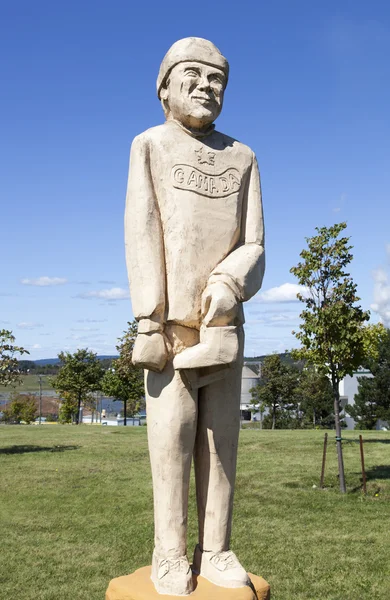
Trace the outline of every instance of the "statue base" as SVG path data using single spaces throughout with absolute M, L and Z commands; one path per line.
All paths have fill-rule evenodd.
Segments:
M 105 600 L 176 600 L 180 597 L 184 598 L 187 596 L 162 595 L 157 592 L 150 577 L 152 567 L 148 566 L 139 569 L 130 575 L 119 577 L 111 580 L 106 593 Z M 193 575 L 194 587 L 194 591 L 190 594 L 189 598 L 199 600 L 270 600 L 270 585 L 261 577 L 256 576 L 249 573 L 253 588 L 247 586 L 239 588 L 224 588 L 217 586 L 200 576 Z

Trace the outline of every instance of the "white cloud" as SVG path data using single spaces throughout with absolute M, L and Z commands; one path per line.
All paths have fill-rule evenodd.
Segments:
M 379 268 L 373 272 L 374 286 L 374 301 L 371 305 L 371 309 L 378 314 L 386 327 L 390 327 L 390 279 L 389 275 L 384 268 Z M 388 245 L 387 252 L 390 260 L 390 245 Z
M 99 328 L 91 327 L 81 327 L 77 328 L 71 328 L 71 331 L 75 331 L 80 332 L 78 331 L 88 332 L 99 331 Z
M 85 299 L 94 298 L 102 299 L 108 301 L 114 301 L 128 299 L 129 297 L 129 290 L 118 287 L 114 287 L 114 288 L 99 290 L 92 291 L 79 294 L 77 297 Z
M 93 339 L 95 342 L 98 338 L 104 340 L 104 336 L 100 333 L 91 333 L 87 335 L 79 335 L 73 333 L 65 339 L 69 340 L 80 341 L 88 341 Z
M 260 335 L 256 336 L 246 335 L 246 340 L 244 356 L 250 357 L 270 354 L 274 352 L 282 352 L 289 351 L 292 347 L 296 347 L 296 341 L 292 336 L 274 337 L 275 338 L 268 337 L 264 337 Z
M 20 281 L 24 285 L 28 285 L 41 287 L 61 285 L 67 283 L 67 279 L 58 277 L 53 277 L 44 276 L 37 278 L 25 278 Z
M 39 323 L 27 322 L 19 322 L 17 325 L 18 328 L 31 330 L 32 329 L 43 327 L 43 324 Z
M 291 321 L 291 315 L 280 313 L 278 314 L 271 315 L 270 320 L 272 322 L 282 322 Z
M 285 283 L 277 287 L 270 288 L 270 289 L 260 293 L 257 297 L 260 302 L 265 303 L 279 303 L 294 302 L 298 302 L 297 293 L 306 294 L 306 288 L 297 284 L 289 283 Z
M 34 343 L 31 347 L 31 349 L 35 350 L 37 349 L 41 349 L 41 345 L 37 343 L 35 345 Z
M 93 319 L 88 318 L 84 319 L 78 319 L 77 322 L 80 323 L 100 323 L 107 322 L 107 319 Z

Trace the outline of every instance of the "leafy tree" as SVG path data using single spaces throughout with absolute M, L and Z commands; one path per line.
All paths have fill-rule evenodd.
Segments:
M 390 422 L 390 330 L 386 328 L 377 345 L 377 352 L 367 358 L 365 365 L 373 375 L 373 378 L 363 377 L 359 377 L 359 387 L 358 392 L 355 396 L 355 404 L 346 407 L 347 411 L 355 420 L 357 424 L 355 428 L 362 429 L 375 429 L 377 421 L 380 419 Z
M 61 397 L 62 395 L 61 402 L 59 413 L 59 422 L 63 424 L 75 422 L 76 418 L 79 413 L 77 396 L 73 395 L 72 393 L 66 392 L 62 392 Z
M 119 343 L 116 347 L 119 353 L 119 358 L 112 361 L 111 368 L 105 372 L 102 382 L 102 390 L 105 394 L 123 402 L 124 406 L 124 425 L 127 425 L 127 416 L 132 416 L 139 410 L 144 394 L 144 387 L 143 370 L 134 366 L 131 361 L 132 352 L 138 329 L 138 325 L 136 321 L 128 322 L 128 328 L 122 337 L 118 339 Z
M 311 424 L 314 428 L 317 425 L 329 425 L 334 422 L 333 409 L 333 393 L 331 384 L 329 378 L 312 367 L 308 366 L 301 371 L 299 377 L 299 382 L 295 391 L 296 399 L 299 407 L 299 411 L 301 426 L 307 426 Z
M 15 393 L 11 395 L 9 403 L 3 412 L 3 420 L 7 422 L 16 423 L 20 423 L 23 421 L 28 424 L 34 421 L 37 414 L 37 404 L 35 396 L 31 395 Z
M 271 428 L 273 429 L 286 424 L 286 412 L 288 413 L 295 408 L 294 400 L 294 390 L 297 383 L 298 371 L 282 362 L 278 354 L 273 354 L 265 357 L 261 369 L 261 378 L 258 385 L 251 389 L 252 397 L 251 403 L 255 406 L 260 405 L 262 412 L 266 406 L 270 411 Z M 264 425 L 266 426 L 267 422 L 265 418 Z
M 390 423 L 390 329 L 387 329 L 387 335 L 380 341 L 378 351 L 378 360 L 376 361 L 372 360 L 368 367 L 374 376 L 375 384 L 377 392 L 377 400 L 379 408 L 378 413 L 378 418 Z
M 362 363 L 364 356 L 364 324 L 370 317 L 358 304 L 357 287 L 345 269 L 353 258 L 348 237 L 338 237 L 346 227 L 346 222 L 328 227 L 316 228 L 317 235 L 306 239 L 308 247 L 301 252 L 302 261 L 290 270 L 297 278 L 300 284 L 307 290 L 307 294 L 298 294 L 298 298 L 307 305 L 300 316 L 302 320 L 299 332 L 293 332 L 301 343 L 303 348 L 294 352 L 296 358 L 305 359 L 320 372 L 330 377 L 333 391 L 337 449 L 341 492 L 346 492 L 341 436 L 339 383 L 347 374 L 351 375 Z
M 4 330 L 0 330 L 0 385 L 6 386 L 8 385 L 17 384 L 21 379 L 18 362 L 16 355 L 29 354 L 29 353 L 26 349 L 14 345 L 15 339 L 11 331 L 2 329 Z
M 382 341 L 386 339 L 388 331 L 385 326 L 381 322 L 376 324 L 370 324 L 366 325 L 363 329 L 364 359 L 362 364 L 367 365 L 367 362 L 377 361 L 379 357 L 379 346 Z
M 77 411 L 75 417 L 76 424 L 79 424 L 79 419 L 81 404 L 82 402 L 87 403 L 93 392 L 99 390 L 104 371 L 96 354 L 86 349 L 79 349 L 74 354 L 61 352 L 58 356 L 60 363 L 60 368 L 57 376 L 52 379 L 52 385 L 59 394 L 64 397 L 68 411 L 69 407 L 69 402 L 73 403 L 77 400 Z
M 358 391 L 354 398 L 354 405 L 346 405 L 346 412 L 356 421 L 355 429 L 375 429 L 376 423 L 378 419 L 378 408 L 376 400 L 376 388 L 374 379 L 367 377 L 359 377 L 358 380 L 359 384 Z

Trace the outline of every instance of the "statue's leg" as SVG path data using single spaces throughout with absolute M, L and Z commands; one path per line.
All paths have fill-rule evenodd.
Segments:
M 199 389 L 198 414 L 198 424 L 194 456 L 199 526 L 199 542 L 201 550 L 217 552 L 228 550 L 230 541 L 238 440 L 240 423 L 240 402 L 244 335 L 242 329 L 239 329 L 239 356 L 237 362 L 227 370 L 224 378 Z
M 237 453 L 240 422 L 240 402 L 244 335 L 241 328 L 239 334 L 239 356 L 237 362 L 227 370 L 224 378 L 209 384 L 199 389 L 198 412 L 198 425 L 194 456 L 199 526 L 199 543 L 195 549 L 193 567 L 195 571 L 218 586 L 234 588 L 250 585 L 250 581 L 245 569 L 236 556 L 229 548 L 231 531 L 234 487 L 235 483 Z
M 187 514 L 190 471 L 196 431 L 197 411 L 197 390 L 193 391 L 184 383 L 179 371 L 174 371 L 171 360 L 162 373 L 146 372 L 145 376 L 148 440 L 153 482 L 155 535 L 155 552 L 158 557 L 177 558 L 186 555 Z

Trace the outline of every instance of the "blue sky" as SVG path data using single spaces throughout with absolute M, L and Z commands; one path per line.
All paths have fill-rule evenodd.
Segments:
M 154 90 L 161 59 L 172 42 L 192 34 L 212 40 L 227 57 L 232 68 L 223 111 L 216 127 L 250 145 L 257 154 L 262 177 L 266 231 L 267 269 L 262 292 L 247 304 L 246 354 L 250 356 L 290 348 L 296 344 L 290 330 L 297 326 L 300 304 L 294 301 L 295 281 L 289 271 L 315 227 L 347 220 L 355 257 L 351 268 L 365 309 L 373 305 L 372 320 L 382 319 L 390 326 L 390 116 L 390 4 L 386 2 L 291 0 L 183 3 L 111 1 L 56 2 L 17 0 L 2 3 L 0 25 L 0 178 L 1 232 L 0 327 L 12 329 L 19 344 L 29 348 L 33 359 L 55 356 L 61 350 L 87 346 L 102 354 L 113 354 L 116 340 L 132 318 L 124 256 L 123 217 L 130 143 L 135 135 L 163 121 L 163 114 Z

